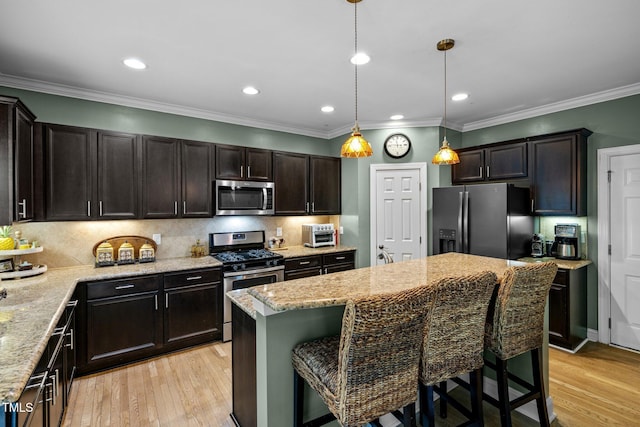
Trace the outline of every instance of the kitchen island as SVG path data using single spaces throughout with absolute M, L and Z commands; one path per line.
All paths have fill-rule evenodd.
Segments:
M 495 272 L 500 279 L 511 265 L 525 265 L 521 262 L 454 253 L 450 253 L 415 260 L 363 268 L 331 274 L 266 285 L 229 293 L 235 305 L 248 316 L 255 318 L 256 420 L 259 427 L 292 425 L 293 411 L 293 369 L 291 363 L 291 350 L 296 344 L 325 336 L 339 334 L 344 306 L 349 299 L 398 291 L 435 282 L 445 277 L 475 273 L 487 270 Z M 306 386 L 309 405 L 305 410 L 305 420 L 323 414 L 328 411 L 319 397 Z

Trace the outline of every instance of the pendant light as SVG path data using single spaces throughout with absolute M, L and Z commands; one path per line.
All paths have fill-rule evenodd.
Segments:
M 446 124 L 447 92 L 447 83 L 446 52 L 454 47 L 455 43 L 453 39 L 444 39 L 437 43 L 437 49 L 444 52 L 444 126 L 443 124 L 444 131 L 444 137 L 442 143 L 442 145 L 439 150 L 432 159 L 432 163 L 438 165 L 447 165 L 456 164 L 460 162 L 459 158 L 456 152 L 450 148 L 449 144 L 446 137 L 446 130 L 447 132 Z
M 355 158 L 372 156 L 373 152 L 371 146 L 361 134 L 358 123 L 358 66 L 357 61 L 354 63 L 355 87 L 355 124 L 352 130 L 352 134 L 343 144 L 341 150 L 341 157 Z M 357 4 L 362 0 L 347 0 L 347 2 L 354 4 L 354 55 L 358 53 L 357 46 Z

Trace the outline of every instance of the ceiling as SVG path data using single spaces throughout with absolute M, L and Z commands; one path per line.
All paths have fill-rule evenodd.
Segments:
M 26 1 L 3 1 L 0 31 L 0 85 L 102 101 L 326 138 L 348 133 L 354 122 L 354 66 L 348 61 L 354 52 L 354 5 L 344 0 L 269 0 L 219 1 L 115 0 L 101 2 L 82 0 L 34 0 Z M 444 54 L 436 50 L 436 43 L 443 38 L 455 38 L 456 46 L 447 53 L 447 92 L 469 92 L 467 101 L 447 103 L 447 127 L 468 130 L 610 99 L 640 93 L 640 2 L 636 0 L 538 0 L 460 0 L 447 2 L 426 0 L 364 0 L 358 4 L 358 46 L 371 57 L 371 63 L 358 67 L 358 117 L 362 129 L 440 125 L 443 117 Z M 132 55 L 146 61 L 148 69 L 136 72 L 123 66 L 122 60 Z M 251 98 L 240 91 L 249 84 L 262 91 Z M 321 106 L 334 105 L 334 113 L 321 113 Z M 403 114 L 405 119 L 395 122 L 388 119 L 393 114 Z

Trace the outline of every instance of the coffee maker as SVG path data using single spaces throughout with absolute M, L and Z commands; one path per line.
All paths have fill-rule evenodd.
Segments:
M 580 238 L 581 232 L 579 224 L 556 224 L 554 230 L 555 234 L 555 238 L 552 249 L 552 253 L 559 259 L 566 259 L 575 260 L 581 258 L 580 247 Z

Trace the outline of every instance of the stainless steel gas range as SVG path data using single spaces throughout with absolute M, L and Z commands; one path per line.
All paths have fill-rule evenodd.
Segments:
M 223 263 L 223 289 L 224 295 L 223 322 L 223 341 L 231 341 L 231 300 L 225 295 L 228 291 L 272 283 L 284 280 L 284 269 L 283 256 L 274 252 L 265 249 L 265 231 L 249 231 L 243 232 L 210 233 L 209 238 L 210 255 Z

